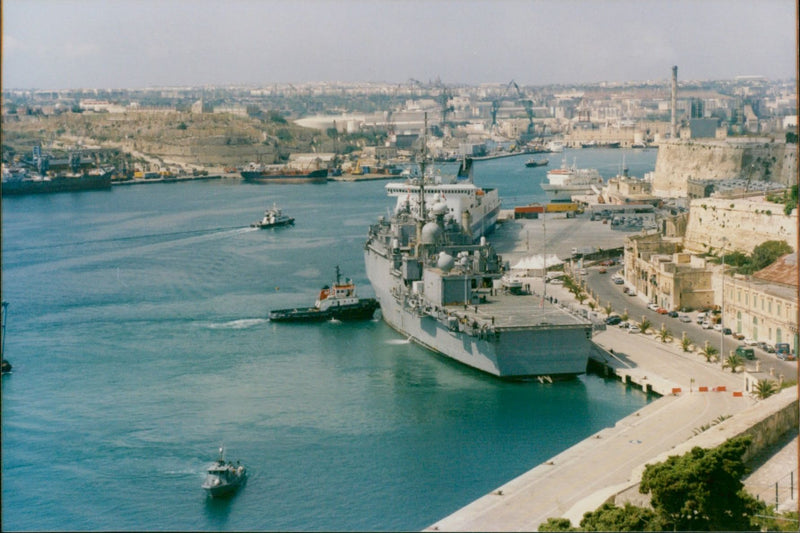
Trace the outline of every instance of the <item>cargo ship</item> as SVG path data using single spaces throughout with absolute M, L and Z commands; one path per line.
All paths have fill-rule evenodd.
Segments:
M 511 287 L 502 280 L 508 277 L 503 261 L 486 238 L 495 226 L 491 217 L 478 226 L 469 223 L 471 207 L 463 203 L 460 211 L 451 211 L 446 202 L 439 200 L 429 201 L 427 180 L 421 179 L 409 192 L 417 201 L 404 201 L 388 219 L 384 217 L 370 227 L 364 249 L 366 272 L 386 323 L 405 337 L 438 354 L 491 375 L 506 379 L 560 379 L 573 377 L 586 371 L 591 341 L 591 323 L 540 297 L 533 295 L 523 287 Z M 488 194 L 475 194 L 476 199 L 486 198 Z M 423 155 L 421 176 L 425 176 Z
M 326 183 L 328 178 L 328 168 L 306 169 L 299 169 L 290 167 L 286 165 L 261 165 L 252 163 L 240 173 L 245 182 L 258 183 Z
M 50 175 L 31 175 L 24 169 L 7 169 L 4 165 L 2 175 L 2 196 L 19 195 L 97 190 L 111 189 L 111 178 L 115 169 L 97 169 L 75 173 L 61 173 Z

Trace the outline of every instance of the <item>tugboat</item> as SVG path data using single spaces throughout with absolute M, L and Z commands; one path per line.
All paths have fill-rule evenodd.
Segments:
M 342 282 L 339 268 L 337 264 L 336 271 L 336 279 L 332 287 L 323 286 L 315 303 L 314 307 L 274 310 L 269 313 L 269 319 L 274 322 L 307 322 L 322 321 L 331 319 L 344 320 L 362 320 L 371 319 L 379 305 L 375 298 L 357 298 L 355 286 L 351 279 L 347 278 Z
M 269 228 L 294 224 L 294 218 L 284 215 L 280 209 L 274 204 L 272 208 L 265 211 L 263 218 L 259 221 L 251 224 L 251 227 L 265 229 Z
M 202 487 L 213 498 L 228 496 L 237 491 L 239 487 L 243 485 L 246 480 L 247 475 L 246 468 L 238 463 L 226 462 L 224 455 L 224 446 L 219 448 L 219 456 L 216 462 L 208 469 L 208 473 Z

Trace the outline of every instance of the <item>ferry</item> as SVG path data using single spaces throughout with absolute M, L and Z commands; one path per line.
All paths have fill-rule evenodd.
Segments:
M 570 202 L 573 195 L 598 194 L 604 183 L 603 178 L 596 169 L 578 169 L 574 161 L 572 166 L 568 166 L 565 156 L 560 168 L 549 170 L 546 175 L 548 182 L 540 185 L 551 202 Z

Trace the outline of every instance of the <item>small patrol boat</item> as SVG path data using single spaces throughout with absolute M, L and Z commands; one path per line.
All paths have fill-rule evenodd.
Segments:
M 331 287 L 323 286 L 313 307 L 275 310 L 269 312 L 269 320 L 276 322 L 307 322 L 322 321 L 331 319 L 344 320 L 362 320 L 371 319 L 379 305 L 375 298 L 357 298 L 355 285 L 349 277 L 342 281 L 339 267 L 336 266 L 336 279 Z
M 219 456 L 216 462 L 208 468 L 207 475 L 202 487 L 211 497 L 215 498 L 228 496 L 237 491 L 239 487 L 245 483 L 247 475 L 246 468 L 237 461 L 236 464 L 226 461 L 224 455 L 224 446 L 219 448 Z
M 263 229 L 294 224 L 295 219 L 283 214 L 281 210 L 274 203 L 272 208 L 265 211 L 263 218 L 260 221 L 252 223 L 250 227 L 254 227 Z

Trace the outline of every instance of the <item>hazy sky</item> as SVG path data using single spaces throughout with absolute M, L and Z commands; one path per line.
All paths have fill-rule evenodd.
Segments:
M 4 88 L 112 88 L 187 85 L 263 84 L 278 82 L 331 81 L 379 81 L 401 83 L 413 78 L 423 81 L 439 78 L 446 83 L 516 82 L 521 85 L 607 81 L 665 80 L 671 76 L 671 65 L 678 65 L 680 79 L 729 79 L 739 75 L 763 75 L 776 80 L 796 77 L 796 0 L 423 0 L 2 0 L 2 83 Z

